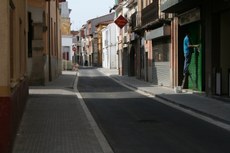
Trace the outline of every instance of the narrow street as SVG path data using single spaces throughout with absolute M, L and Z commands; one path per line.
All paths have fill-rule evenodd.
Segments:
M 230 132 L 211 124 L 165 105 L 157 101 L 156 99 L 147 97 L 122 86 L 100 72 L 96 69 L 84 68 L 86 69 L 80 69 L 77 88 L 83 98 L 83 99 L 93 116 L 105 137 L 115 153 L 229 153 Z

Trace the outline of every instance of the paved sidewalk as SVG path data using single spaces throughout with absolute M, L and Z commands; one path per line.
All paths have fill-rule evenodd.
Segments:
M 195 94 L 191 92 L 189 92 L 175 93 L 174 89 L 160 86 L 155 86 L 150 83 L 136 79 L 135 77 L 122 76 L 118 75 L 118 71 L 116 69 L 112 69 L 98 68 L 98 70 L 114 79 L 121 83 L 125 84 L 135 89 L 143 91 L 150 94 L 174 104 L 188 110 L 191 110 L 195 112 L 210 118 L 226 125 L 226 129 L 230 130 L 230 102 L 225 102 L 212 98 L 202 95 Z
M 75 90 L 73 88 L 74 82 L 76 78 L 76 72 L 63 72 L 63 74 L 56 80 L 46 85 L 47 86 L 31 87 L 29 90 L 29 98 L 22 120 L 16 139 L 13 150 L 13 153 L 101 153 L 106 152 L 103 147 L 100 143 L 92 125 L 89 120 L 88 116 L 89 116 L 83 107 L 79 98 L 77 98 Z

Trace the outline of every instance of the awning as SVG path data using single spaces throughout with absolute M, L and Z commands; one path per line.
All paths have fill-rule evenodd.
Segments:
M 168 13 L 180 13 L 195 7 L 200 4 L 202 0 L 164 0 L 166 1 L 162 4 L 161 5 L 161 9 L 159 9 L 163 12 Z

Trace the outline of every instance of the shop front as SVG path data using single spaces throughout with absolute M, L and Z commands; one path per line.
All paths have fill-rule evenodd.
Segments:
M 181 86 L 184 77 L 183 74 L 184 59 L 183 44 L 183 40 L 187 31 L 191 32 L 190 33 L 190 40 L 193 45 L 199 45 L 198 48 L 191 49 L 192 54 L 191 57 L 191 61 L 189 67 L 189 71 L 190 75 L 186 79 L 184 88 L 193 90 L 198 91 L 204 91 L 205 82 L 204 63 L 205 59 L 204 52 L 204 46 L 202 45 L 204 40 L 203 33 L 203 23 L 201 20 L 201 11 L 202 1 L 180 0 L 175 0 L 171 1 L 167 0 L 161 5 L 161 11 L 174 14 L 174 17 L 172 21 L 172 38 L 171 36 L 172 44 L 172 68 L 173 74 L 172 81 L 174 86 Z
M 203 82 L 204 78 L 202 77 L 204 76 L 203 71 L 203 61 L 202 38 L 202 27 L 200 19 L 200 9 L 196 8 L 191 10 L 190 10 L 182 14 L 178 15 L 178 55 L 178 74 L 179 82 L 182 82 L 184 76 L 183 75 L 184 56 L 183 49 L 183 40 L 188 30 L 190 33 L 190 43 L 193 45 L 199 45 L 199 47 L 197 48 L 192 48 L 190 49 L 191 55 L 191 59 L 189 67 L 189 71 L 190 75 L 187 79 L 184 88 L 191 89 L 198 91 L 202 91 L 203 89 Z
M 169 25 L 165 25 L 156 29 L 146 32 L 145 37 L 146 40 L 151 40 L 152 42 L 152 64 L 151 62 L 152 68 L 152 73 L 151 77 L 152 83 L 156 85 L 167 86 L 171 86 L 171 72 L 170 61 L 171 51 L 170 47 L 171 43 L 170 36 L 170 27 Z

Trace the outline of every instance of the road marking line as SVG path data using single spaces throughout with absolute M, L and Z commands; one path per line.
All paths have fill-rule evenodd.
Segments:
M 82 107 L 91 126 L 95 134 L 102 149 L 104 153 L 114 153 L 108 142 L 100 129 L 97 124 L 89 110 L 84 101 L 83 98 L 79 92 L 77 88 L 78 79 L 79 73 L 76 74 L 76 80 L 75 78 L 73 89 L 74 87 L 74 91 L 79 100 Z

